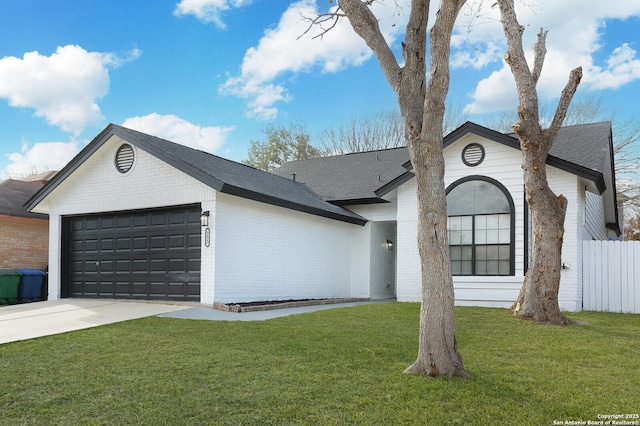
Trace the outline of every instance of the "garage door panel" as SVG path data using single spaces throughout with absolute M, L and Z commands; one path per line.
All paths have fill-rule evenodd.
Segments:
M 99 224 L 100 222 L 98 218 L 88 218 L 85 223 L 84 228 L 84 230 L 90 231 L 91 230 L 95 230 L 99 229 Z
M 145 236 L 138 236 L 133 238 L 132 244 L 133 250 L 148 250 L 149 246 L 148 245 L 148 238 Z
M 84 241 L 84 250 L 86 253 L 93 252 L 95 252 L 94 253 L 98 251 L 98 240 L 96 239 L 89 239 Z
M 101 260 L 99 264 L 99 268 L 100 274 L 107 274 L 116 272 L 115 267 L 115 262 L 112 260 Z
M 113 251 L 115 246 L 115 242 L 113 238 L 101 238 L 99 244 L 101 253 L 102 252 Z
M 131 262 L 127 259 L 123 259 L 125 260 L 117 260 L 116 263 L 116 272 L 121 273 L 129 272 L 131 268 L 130 267 Z
M 100 229 L 111 229 L 114 227 L 115 219 L 112 217 L 104 217 L 100 219 Z
M 67 284 L 65 294 L 71 297 L 101 297 L 188 300 L 199 301 L 200 289 L 200 207 L 190 206 L 158 210 L 110 213 L 99 216 L 65 217 L 66 240 L 65 259 Z

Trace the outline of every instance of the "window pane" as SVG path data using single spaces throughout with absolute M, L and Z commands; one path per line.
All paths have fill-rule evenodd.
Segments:
M 499 219 L 497 215 L 491 215 L 489 216 L 485 216 L 487 222 L 486 229 L 490 229 L 494 230 L 499 228 L 498 223 L 499 225 Z
M 494 242 L 504 244 L 509 244 L 510 242 L 510 230 L 508 229 L 500 229 L 499 232 L 498 240 Z
M 451 263 L 451 269 L 452 275 L 461 275 L 461 262 L 452 260 Z
M 484 229 L 477 229 L 475 234 L 476 238 L 475 243 L 478 244 L 487 244 L 487 231 Z
M 500 261 L 499 264 L 499 275 L 509 275 L 510 273 L 510 261 L 506 260 L 508 261 Z
M 486 264 L 486 274 L 489 275 L 499 275 L 498 261 L 487 261 Z
M 472 264 L 471 259 L 472 247 L 468 246 L 458 246 L 456 247 L 450 247 L 451 265 L 451 270 L 453 275 L 472 275 L 473 273 Z
M 452 245 L 460 245 L 461 243 L 461 232 L 456 230 L 449 230 L 448 232 L 449 244 Z
M 499 246 L 487 246 L 487 259 L 496 260 L 499 258 Z
M 486 215 L 482 215 L 480 216 L 476 216 L 476 229 L 486 229 L 487 225 L 487 217 Z
M 452 261 L 455 260 L 460 260 L 461 258 L 461 252 L 462 248 L 460 247 L 450 247 L 450 257 Z
M 476 261 L 475 266 L 476 266 L 475 275 L 487 275 L 486 266 L 486 261 Z
M 499 256 L 499 260 L 506 260 L 510 259 L 510 246 L 506 246 L 502 245 L 504 246 L 500 246 Z
M 490 229 L 485 232 L 487 232 L 486 239 L 486 243 L 491 244 L 499 243 L 498 242 L 499 235 L 498 230 L 492 229 Z
M 473 243 L 472 236 L 472 230 L 462 231 L 460 238 L 461 236 L 461 244 L 471 244 Z
M 462 259 L 464 260 L 471 261 L 472 259 L 472 247 L 470 246 L 464 246 L 466 247 L 462 247 Z
M 476 246 L 476 260 L 481 261 L 485 261 L 487 258 L 487 251 L 485 246 Z

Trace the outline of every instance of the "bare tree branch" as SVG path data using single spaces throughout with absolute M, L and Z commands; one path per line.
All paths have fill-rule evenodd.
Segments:
M 545 132 L 546 140 L 550 147 L 565 119 L 569 106 L 583 75 L 581 66 L 571 71 L 569 79 L 562 93 L 553 119 L 549 127 Z
M 349 20 L 354 30 L 366 43 L 372 50 L 380 62 L 381 68 L 393 90 L 397 93 L 400 82 L 401 69 L 390 47 L 384 38 L 380 30 L 377 19 L 368 6 L 372 1 L 363 2 L 360 0 L 340 0 L 339 5 L 346 15 L 349 16 Z
M 532 74 L 532 78 L 535 85 L 537 85 L 542 69 L 546 55 L 546 36 L 549 31 L 545 31 L 541 28 L 538 34 L 538 40 L 533 48 L 535 53 L 534 60 L 534 66 Z
M 331 30 L 337 25 L 340 18 L 346 17 L 347 16 L 337 11 L 333 13 L 318 14 L 318 15 L 314 17 L 309 17 L 302 15 L 301 16 L 303 20 L 309 23 L 308 27 L 301 35 L 297 37 L 297 41 L 298 40 L 306 35 L 310 32 L 312 28 L 318 27 L 322 30 L 320 33 L 312 37 L 312 39 L 318 38 L 322 39 L 326 33 L 327 33 Z M 327 23 L 325 22 L 330 22 L 330 26 L 325 28 L 323 24 Z

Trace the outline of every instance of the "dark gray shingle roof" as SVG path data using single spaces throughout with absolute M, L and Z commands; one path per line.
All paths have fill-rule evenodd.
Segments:
M 611 146 L 611 121 L 564 127 L 560 130 L 554 145 L 550 151 L 550 155 L 587 169 L 593 170 L 602 173 L 608 166 L 607 161 L 609 157 Z
M 379 196 L 403 183 L 411 176 L 408 149 L 404 147 L 391 149 L 295 161 L 285 164 L 273 172 L 280 176 L 289 176 L 295 172 L 299 181 L 306 184 L 326 200 L 340 204 L 348 204 L 380 201 Z M 611 122 L 604 122 L 562 128 L 550 153 L 548 163 L 554 166 L 594 181 L 602 192 L 604 183 L 602 175 L 610 165 L 608 153 L 611 145 Z M 519 143 L 516 135 L 500 133 L 468 121 L 443 139 L 445 148 L 466 134 L 473 133 L 512 147 L 519 150 Z
M 368 202 L 379 199 L 375 192 L 386 184 L 395 180 L 407 173 L 407 169 L 403 166 L 409 159 L 408 150 L 404 148 L 395 148 L 393 149 L 365 152 L 295 161 L 284 164 L 273 172 L 280 176 L 287 177 L 294 173 L 298 181 L 306 184 L 327 201 L 348 203 L 349 201 Z
M 110 124 L 47 185 L 27 203 L 26 207 L 32 209 L 76 169 L 113 135 L 117 136 L 155 156 L 218 191 L 254 200 L 351 223 L 363 224 L 367 221 L 360 216 L 341 207 L 328 203 L 304 185 L 245 165 L 153 136 L 116 125 Z
M 47 215 L 29 212 L 23 205 L 38 191 L 43 187 L 43 183 L 30 182 L 10 179 L 0 182 L 0 214 L 4 215 L 29 218 L 47 219 Z

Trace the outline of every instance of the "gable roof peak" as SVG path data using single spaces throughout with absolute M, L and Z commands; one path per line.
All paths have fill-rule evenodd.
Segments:
M 33 209 L 48 196 L 59 185 L 110 139 L 115 136 L 131 144 L 217 191 L 261 202 L 333 219 L 361 225 L 366 223 L 365 219 L 354 213 L 325 201 L 306 186 L 261 170 L 196 149 L 111 123 L 97 136 L 46 185 L 31 198 L 25 205 L 28 209 Z

